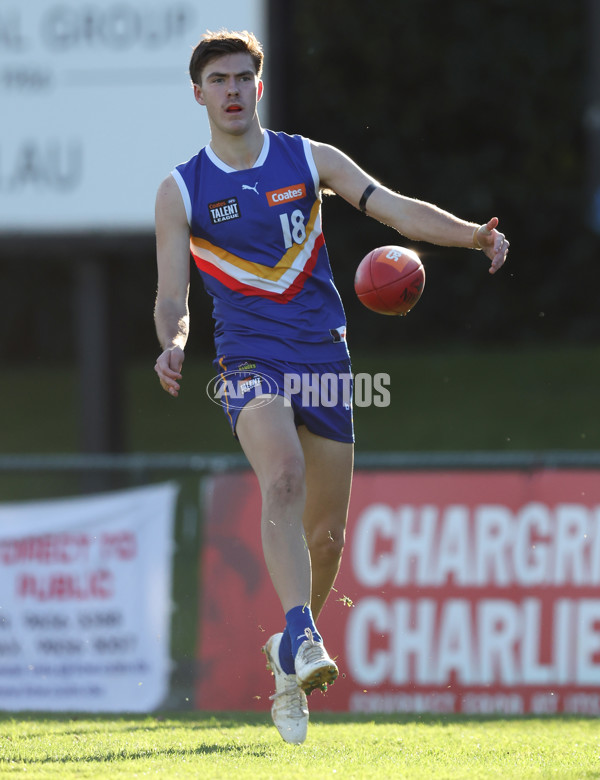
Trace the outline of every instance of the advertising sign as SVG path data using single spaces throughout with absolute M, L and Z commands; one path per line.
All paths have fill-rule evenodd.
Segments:
M 170 639 L 172 536 L 177 488 L 171 483 L 90 497 L 0 505 L 0 710 L 145 711 L 158 707 L 168 692 L 170 669 Z
M 597 471 L 534 471 L 530 472 L 360 472 L 355 475 L 344 559 L 336 584 L 318 623 L 330 654 L 339 658 L 340 678 L 325 696 L 312 694 L 310 708 L 360 712 L 534 713 L 565 712 L 600 715 L 600 480 Z M 218 680 L 223 709 L 264 709 L 272 687 L 258 649 L 266 637 L 284 628 L 282 613 L 262 561 L 259 526 L 260 497 L 252 475 L 220 476 L 213 481 L 205 559 L 204 606 L 200 621 L 202 674 L 197 693 L 197 706 L 206 708 L 213 701 L 212 686 Z M 245 651 L 240 654 L 238 636 L 243 635 Z
M 0 7 L 0 104 L 3 110 L 0 125 L 0 232 L 60 232 L 153 230 L 154 201 L 158 185 L 176 165 L 192 156 L 210 140 L 205 110 L 195 103 L 187 70 L 192 49 L 206 29 L 249 29 L 264 39 L 263 0 L 233 0 L 223 5 L 187 0 L 93 0 L 83 3 L 76 0 L 2 0 Z

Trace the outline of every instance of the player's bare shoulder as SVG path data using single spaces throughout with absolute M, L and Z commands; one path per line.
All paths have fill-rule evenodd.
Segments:
M 324 186 L 331 186 L 330 181 L 334 172 L 344 160 L 350 161 L 341 151 L 331 145 L 311 140 L 310 143 L 314 161 L 321 181 Z
M 187 215 L 182 195 L 179 186 L 171 173 L 160 183 L 157 191 L 155 208 L 157 220 L 165 217 L 180 223 L 187 223 Z

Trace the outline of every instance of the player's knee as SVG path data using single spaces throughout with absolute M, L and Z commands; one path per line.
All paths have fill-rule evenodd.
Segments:
M 308 543 L 313 564 L 325 566 L 337 563 L 340 559 L 343 552 L 345 541 L 345 529 L 336 523 L 325 524 L 311 533 Z
M 304 464 L 296 458 L 292 458 L 279 464 L 272 472 L 264 490 L 266 498 L 271 502 L 283 504 L 296 500 L 304 495 L 305 487 L 305 475 Z

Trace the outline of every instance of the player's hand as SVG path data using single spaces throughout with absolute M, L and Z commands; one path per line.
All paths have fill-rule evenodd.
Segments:
M 474 244 L 480 248 L 491 261 L 489 272 L 493 274 L 504 264 L 510 244 L 503 233 L 499 232 L 496 228 L 498 224 L 498 220 L 495 216 L 486 224 L 482 225 L 474 232 L 473 237 Z
M 179 393 L 180 387 L 178 380 L 182 378 L 181 370 L 185 356 L 183 350 L 177 346 L 167 348 L 160 354 L 156 362 L 154 369 L 158 375 L 160 381 L 161 387 L 173 397 L 177 397 Z

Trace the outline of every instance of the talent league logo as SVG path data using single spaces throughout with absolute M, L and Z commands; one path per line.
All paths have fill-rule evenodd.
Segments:
M 238 201 L 236 197 L 231 197 L 208 204 L 208 207 L 212 224 L 217 224 L 235 219 L 240 219 L 241 214 Z

